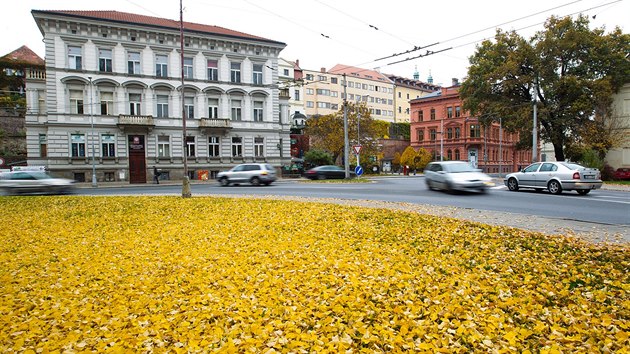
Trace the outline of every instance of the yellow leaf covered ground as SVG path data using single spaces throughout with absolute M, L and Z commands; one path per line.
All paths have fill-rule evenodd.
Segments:
M 12 197 L 0 198 L 0 352 L 256 352 L 330 353 L 351 350 L 355 352 L 548 352 L 628 352 L 630 307 L 628 248 L 585 244 L 571 239 L 404 212 L 315 203 L 200 197 Z

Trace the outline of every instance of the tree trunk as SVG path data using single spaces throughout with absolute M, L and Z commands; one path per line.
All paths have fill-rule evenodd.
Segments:
M 556 161 L 565 161 L 565 158 L 563 148 L 563 141 L 554 141 L 556 140 L 555 138 L 553 142 L 552 142 L 554 149 L 555 157 Z

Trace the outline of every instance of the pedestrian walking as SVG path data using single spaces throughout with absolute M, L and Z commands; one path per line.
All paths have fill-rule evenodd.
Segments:
M 160 173 L 155 165 L 153 169 L 154 176 L 154 180 L 156 184 L 159 184 L 159 179 Z

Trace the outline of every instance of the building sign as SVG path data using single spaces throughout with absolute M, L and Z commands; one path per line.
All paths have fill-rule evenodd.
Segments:
M 129 149 L 132 150 L 144 150 L 144 136 L 140 135 L 141 136 L 136 135 L 132 135 L 130 136 L 129 137 Z

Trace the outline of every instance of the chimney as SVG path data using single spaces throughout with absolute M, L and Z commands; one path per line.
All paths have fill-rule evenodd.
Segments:
M 326 73 L 326 71 L 325 67 L 322 67 L 320 70 L 321 73 Z
M 299 67 L 299 59 L 296 59 L 295 62 L 296 66 Z
M 459 81 L 458 78 L 452 78 L 452 86 L 457 86 L 459 85 Z

